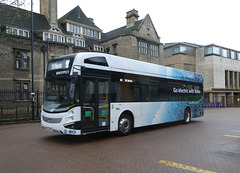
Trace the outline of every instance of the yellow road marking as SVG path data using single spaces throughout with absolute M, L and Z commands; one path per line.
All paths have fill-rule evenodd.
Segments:
M 195 167 L 190 166 L 181 164 L 180 163 L 172 162 L 164 160 L 160 160 L 159 163 L 165 164 L 165 165 L 173 167 L 178 168 L 185 170 L 187 170 L 200 173 L 217 173 L 215 172 L 206 170 L 197 168 Z
M 240 136 L 230 135 L 223 135 L 227 137 L 240 138 Z

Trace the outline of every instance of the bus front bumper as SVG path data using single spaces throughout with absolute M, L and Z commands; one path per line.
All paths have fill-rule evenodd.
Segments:
M 80 124 L 80 108 L 76 108 L 67 112 L 55 114 L 56 113 L 49 113 L 42 110 L 41 117 L 41 124 L 42 128 L 48 131 L 60 133 L 64 134 L 75 135 L 81 135 L 81 131 L 79 128 L 75 129 L 76 125 Z

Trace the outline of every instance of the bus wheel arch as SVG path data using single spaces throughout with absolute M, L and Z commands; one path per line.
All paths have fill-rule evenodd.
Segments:
M 118 134 L 121 136 L 126 136 L 130 134 L 134 126 L 134 118 L 132 112 L 128 111 L 124 111 L 120 116 L 118 122 Z
M 192 119 L 191 115 L 191 111 L 190 107 L 186 107 L 185 111 L 184 112 L 184 121 L 183 119 L 184 124 L 187 124 L 191 122 L 191 117 Z

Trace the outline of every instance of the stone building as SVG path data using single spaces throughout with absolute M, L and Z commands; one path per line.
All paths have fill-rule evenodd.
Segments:
M 34 90 L 43 90 L 43 79 L 47 62 L 52 58 L 68 54 L 90 51 L 104 52 L 126 57 L 139 60 L 158 64 L 162 64 L 163 54 L 163 44 L 160 43 L 160 38 L 157 33 L 150 17 L 148 14 L 142 20 L 138 20 L 138 12 L 134 9 L 126 13 L 127 25 L 104 34 L 101 29 L 94 24 L 94 20 L 86 16 L 80 7 L 78 6 L 73 9 L 59 19 L 57 15 L 57 0 L 40 0 L 40 14 L 33 13 L 33 27 L 34 40 L 33 53 L 34 85 Z M 0 78 L 1 91 L 6 90 L 16 91 L 16 100 L 29 100 L 29 94 L 32 89 L 31 58 L 31 12 L 23 9 L 14 7 L 0 3 L 0 15 L 7 17 L 0 19 L 0 26 L 1 30 L 0 39 L 0 52 L 2 63 Z
M 33 23 L 34 42 L 33 51 L 34 87 L 35 90 L 43 91 L 43 84 L 44 70 L 45 72 L 47 62 L 52 58 L 68 54 L 90 51 L 104 51 L 102 46 L 100 45 L 102 30 L 96 26 L 91 18 L 87 18 L 79 6 L 75 8 L 59 19 L 57 19 L 57 0 L 40 0 L 40 8 L 41 14 L 33 13 L 34 22 Z M 0 53 L 2 62 L 0 77 L 1 91 L 6 90 L 16 91 L 15 100 L 29 100 L 29 93 L 32 87 L 31 82 L 31 41 L 30 37 L 31 31 L 31 12 L 23 9 L 17 8 L 4 4 L 0 3 L 0 14 L 5 17 L 0 19 L 0 26 L 1 30 L 0 39 Z
M 133 9 L 127 13 L 126 20 L 126 25 L 119 28 L 103 34 L 101 45 L 105 48 L 106 52 L 111 54 L 116 55 L 147 62 L 158 64 L 163 64 L 163 45 L 160 41 L 160 37 L 159 37 L 151 19 L 148 13 L 142 20 L 138 20 L 139 15 L 137 10 Z
M 234 50 L 213 44 L 204 46 L 190 43 L 182 42 L 177 43 L 166 43 L 164 49 L 164 65 L 172 67 L 195 72 L 203 74 L 204 79 L 204 83 L 205 103 L 220 103 L 224 106 L 240 106 L 240 51 Z
M 189 71 L 196 72 L 196 49 L 202 45 L 200 45 L 184 42 L 177 42 L 175 43 L 166 43 L 164 46 L 164 58 L 163 63 L 166 67 L 167 66 L 180 69 Z
M 205 96 L 205 102 L 216 103 L 222 102 L 224 106 L 240 106 L 240 51 L 238 51 L 212 44 L 207 46 L 199 47 L 196 51 L 196 72 L 203 74 L 204 80 L 205 90 L 204 88 Z

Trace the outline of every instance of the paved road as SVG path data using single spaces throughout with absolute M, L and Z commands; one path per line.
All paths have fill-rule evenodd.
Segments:
M 178 123 L 138 129 L 134 131 L 131 135 L 124 137 L 118 137 L 113 133 L 102 133 L 85 136 L 67 136 L 46 131 L 41 128 L 39 123 L 10 125 L 0 125 L 0 172 L 9 173 L 36 173 L 40 172 L 44 173 L 48 172 L 81 173 L 87 172 L 94 173 L 103 173 L 107 172 L 114 173 L 156 173 L 167 172 L 171 173 L 178 172 L 210 172 L 233 173 L 240 172 L 240 108 L 224 108 L 220 109 L 206 109 L 204 118 L 193 119 L 192 123 L 185 125 Z

